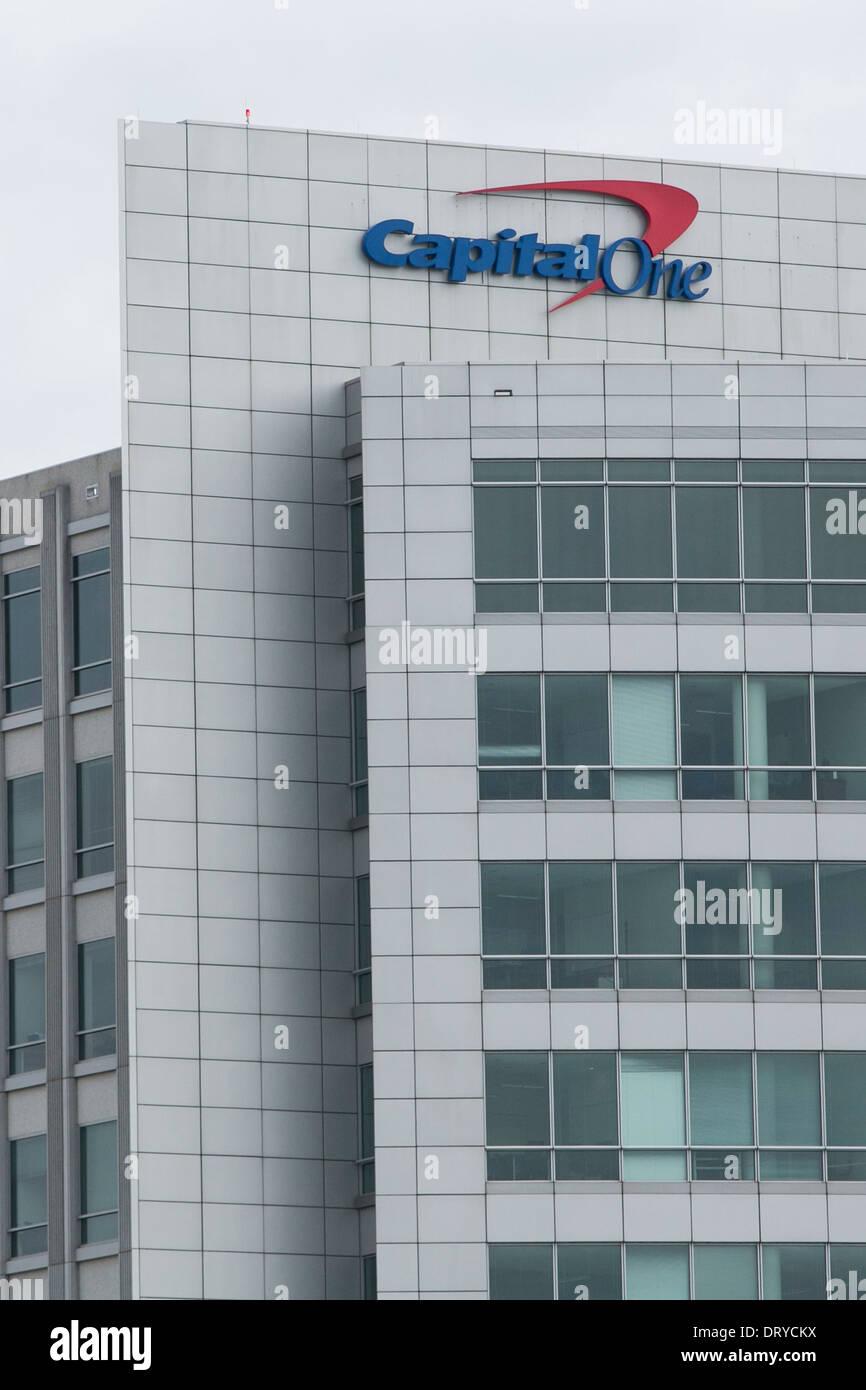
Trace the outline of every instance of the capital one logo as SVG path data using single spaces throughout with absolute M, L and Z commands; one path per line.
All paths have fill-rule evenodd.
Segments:
M 581 287 L 550 308 L 552 313 L 603 288 L 616 295 L 632 295 L 645 288 L 646 295 L 697 301 L 705 296 L 709 287 L 697 288 L 713 272 L 710 262 L 702 260 L 686 265 L 680 257 L 664 262 L 663 253 L 690 227 L 698 211 L 697 200 L 689 191 L 670 185 L 636 180 L 567 181 L 529 183 L 471 190 L 457 196 L 465 197 L 523 192 L 589 192 L 616 198 L 639 208 L 646 220 L 642 236 L 622 236 L 601 251 L 599 234 L 586 233 L 575 243 L 546 243 L 534 232 L 519 234 L 516 228 L 504 227 L 489 237 L 457 237 L 431 232 L 416 233 L 413 222 L 398 218 L 386 219 L 370 227 L 362 238 L 362 249 L 369 260 L 382 266 L 444 271 L 449 282 L 465 282 L 469 276 L 485 272 L 518 277 L 536 275 L 548 280 L 581 283 Z M 616 255 L 628 247 L 633 255 L 627 268 Z

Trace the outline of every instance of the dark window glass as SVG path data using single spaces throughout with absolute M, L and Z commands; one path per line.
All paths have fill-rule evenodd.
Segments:
M 367 696 L 366 687 L 352 692 L 352 778 L 355 785 L 353 789 L 353 811 L 355 816 L 362 816 L 368 814 L 368 747 L 367 724 Z
M 375 1151 L 374 1114 L 373 1066 L 369 1064 L 359 1067 L 360 1115 L 359 1131 L 360 1151 L 360 1190 L 362 1194 L 371 1193 L 375 1188 L 375 1170 L 374 1157 Z
M 751 765 L 778 767 L 807 766 L 811 765 L 811 739 L 808 677 L 804 675 L 767 676 L 750 674 L 747 678 L 747 702 L 749 761 Z M 750 796 L 758 796 L 759 782 L 754 774 L 750 780 Z
M 477 679 L 478 695 L 478 717 L 479 759 L 482 766 L 505 765 L 538 765 L 541 761 L 540 683 L 537 675 L 506 675 L 483 675 Z
M 830 1244 L 830 1274 L 832 1280 L 841 1281 L 841 1287 L 828 1288 L 828 1297 L 855 1299 L 861 1302 L 866 1291 L 866 1278 L 866 1244 Z M 854 1272 L 853 1281 L 850 1275 Z
M 43 777 L 42 772 L 7 781 L 7 842 L 8 892 L 13 893 L 39 888 L 44 885 L 44 832 Z
M 750 903 L 747 888 L 745 863 L 685 863 L 684 868 L 684 894 L 678 915 L 685 925 L 686 950 L 689 954 L 705 956 L 749 954 Z M 751 905 L 760 912 L 761 901 Z
M 549 765 L 588 766 L 609 764 L 607 676 L 601 675 L 562 675 L 545 675 L 545 719 L 546 761 Z
M 681 752 L 683 765 L 695 766 L 731 766 L 743 763 L 742 702 L 742 686 L 740 676 L 710 675 L 680 675 Z
M 548 1145 L 550 1141 L 548 1053 L 493 1052 L 485 1054 L 487 1145 L 516 1146 Z
M 747 613 L 781 613 L 792 612 L 805 613 L 808 607 L 807 594 L 807 584 L 790 584 L 775 582 L 745 584 L 745 608 Z
M 866 955 L 866 864 L 859 862 L 847 863 L 823 863 L 819 865 L 819 883 L 821 946 L 822 955 L 838 956 L 851 955 Z
M 613 1301 L 622 1299 L 621 1251 L 619 1245 L 595 1243 L 591 1244 L 565 1244 L 557 1246 L 557 1263 L 558 1299 L 577 1301 Z
M 670 480 L 670 464 L 668 460 L 639 459 L 635 460 L 608 460 L 608 477 L 611 482 L 624 482 L 651 481 L 658 482 Z
M 350 537 L 350 593 L 355 596 L 364 592 L 364 548 L 363 507 L 362 503 L 358 502 L 350 506 L 349 511 Z
M 77 800 L 76 876 L 80 878 L 113 871 L 114 865 L 113 776 L 113 758 L 109 756 L 76 764 Z
M 9 959 L 9 1074 L 14 1075 L 45 1068 L 45 956 L 43 952 Z
M 523 1301 L 541 1301 L 553 1299 L 553 1276 L 552 1247 L 548 1244 L 524 1244 L 511 1245 L 489 1245 L 490 1301 L 518 1300 Z
M 826 1135 L 828 1146 L 866 1146 L 866 1072 L 863 1053 L 824 1053 Z
M 542 489 L 541 503 L 543 573 L 545 578 L 591 578 L 605 575 L 604 507 L 603 488 L 578 486 Z
M 543 596 L 543 607 L 545 612 L 602 612 L 606 611 L 605 588 L 604 583 L 559 583 L 546 583 L 542 586 Z
M 40 706 L 42 702 L 41 667 L 41 613 L 40 566 L 33 567 L 4 574 L 5 632 L 5 712 L 12 713 Z
M 74 694 L 83 695 L 111 687 L 111 635 L 109 549 L 104 548 L 73 557 L 73 634 Z
M 744 566 L 746 578 L 754 579 L 781 579 L 805 577 L 805 542 L 806 538 L 804 490 L 800 488 L 751 487 L 743 489 Z
M 496 613 L 537 612 L 539 607 L 538 596 L 538 584 L 522 582 L 499 583 L 487 581 L 475 585 L 475 605 L 477 613 Z
M 784 1301 L 795 1300 L 822 1301 L 826 1299 L 825 1249 L 823 1245 L 778 1244 L 762 1246 L 763 1280 L 763 1301 Z
M 116 1121 L 80 1127 L 80 1151 L 81 1245 L 116 1239 L 118 1230 L 118 1165 Z
M 79 1061 L 114 1054 L 116 1050 L 115 941 L 112 937 L 78 944 L 78 1021 Z
M 376 1257 L 372 1255 L 363 1257 L 362 1264 L 362 1297 L 363 1301 L 375 1301 L 377 1297 L 377 1286 Z
M 556 1145 L 616 1145 L 618 1141 L 616 1063 L 616 1053 L 587 1050 L 553 1053 L 554 1139 Z
M 11 1256 L 16 1257 L 40 1253 L 47 1250 L 47 1155 L 45 1134 L 10 1141 L 10 1174 L 11 1200 L 10 1204 Z
M 674 466 L 676 482 L 737 482 L 737 460 L 676 460 Z
M 613 941 L 611 867 L 609 863 L 570 862 L 549 864 L 550 951 L 552 955 L 598 954 L 613 953 Z
M 482 917 L 483 952 L 489 955 L 536 955 L 545 953 L 544 880 L 542 863 L 507 862 L 503 863 L 485 863 L 481 865 Z
M 474 489 L 474 525 L 476 578 L 535 578 L 538 574 L 538 546 L 536 516 L 536 489 L 516 487 L 486 487 Z
M 774 1146 L 808 1146 L 821 1144 L 819 1060 L 817 1054 L 768 1052 L 759 1052 L 757 1056 L 758 1134 L 760 1144 Z
M 816 947 L 814 882 L 814 866 L 808 863 L 754 863 L 752 867 L 752 932 L 753 950 L 756 955 L 814 955 Z
M 630 486 L 609 488 L 610 574 L 613 579 L 667 578 L 672 575 L 670 488 Z
M 677 588 L 677 606 L 679 612 L 711 612 L 738 613 L 740 609 L 740 592 L 738 584 L 703 582 L 695 583 L 678 583 Z
M 816 675 L 814 679 L 815 713 L 816 761 L 819 767 L 866 767 L 866 676 Z
M 675 916 L 677 894 L 679 887 L 679 872 L 677 863 L 618 863 L 616 867 L 618 936 L 620 953 L 626 954 L 679 954 L 681 950 L 681 930 Z
M 753 1112 L 751 1054 L 732 1052 L 691 1052 L 689 1058 L 689 1106 L 691 1143 L 697 1145 L 750 1145 L 753 1141 Z
M 676 492 L 677 571 L 680 578 L 737 578 L 739 573 L 738 513 L 736 489 L 723 487 L 677 487 Z
M 357 967 L 358 971 L 357 982 L 358 1004 L 371 1003 L 371 933 L 369 876 L 361 876 L 356 881 L 356 913 Z
M 862 579 L 866 573 L 866 495 L 855 487 L 811 487 L 810 492 L 810 526 L 812 574 L 816 579 Z

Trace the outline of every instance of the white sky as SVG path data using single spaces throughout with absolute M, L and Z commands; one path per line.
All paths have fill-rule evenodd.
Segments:
M 116 118 L 242 122 L 245 105 L 251 107 L 252 123 L 423 138 L 426 117 L 438 117 L 440 139 L 865 174 L 863 63 L 866 11 L 862 0 L 533 0 L 0 0 L 0 162 L 4 194 L 0 228 L 0 293 L 3 357 L 0 367 L 0 477 L 114 446 L 120 441 L 118 323 Z M 675 111 L 701 104 L 723 108 L 758 107 L 782 113 L 782 147 L 778 156 L 740 145 L 685 146 L 674 141 Z

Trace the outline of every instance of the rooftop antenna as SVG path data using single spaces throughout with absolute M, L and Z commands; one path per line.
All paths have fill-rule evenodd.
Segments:
M 250 120 L 250 109 L 245 107 L 245 119 L 248 127 Z

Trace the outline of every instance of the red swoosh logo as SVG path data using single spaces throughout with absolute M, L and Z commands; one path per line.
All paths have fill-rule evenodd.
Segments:
M 639 207 L 647 218 L 643 237 L 653 257 L 657 256 L 686 231 L 693 221 L 699 209 L 698 201 L 690 192 L 675 186 L 646 181 L 618 180 L 597 180 L 593 181 L 562 181 L 529 183 L 466 191 L 459 195 L 551 190 L 598 193 L 622 199 Z M 552 307 L 550 313 L 596 291 L 603 286 L 602 278 L 597 278 L 584 288 Z

